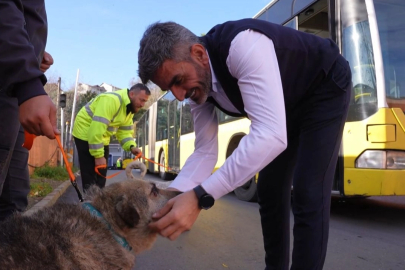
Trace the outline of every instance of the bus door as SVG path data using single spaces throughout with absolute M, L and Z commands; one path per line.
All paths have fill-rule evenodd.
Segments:
M 180 120 L 181 104 L 178 100 L 174 99 L 169 104 L 169 115 L 168 124 L 169 128 L 168 133 L 168 165 L 171 169 L 171 171 L 178 173 L 180 170 Z
M 339 46 L 339 41 L 337 37 L 339 36 L 338 31 L 339 23 L 336 23 L 335 12 L 336 8 L 335 5 L 335 1 L 320 0 L 309 6 L 297 15 L 294 19 L 287 23 L 291 27 L 295 25 L 297 26 L 299 31 L 301 31 L 315 35 L 324 38 L 330 38 L 336 42 Z M 344 163 L 342 147 L 341 146 L 339 153 L 332 189 L 334 193 L 340 193 L 342 189 L 343 185 L 343 177 Z M 293 22 L 295 18 L 297 18 L 297 22 Z

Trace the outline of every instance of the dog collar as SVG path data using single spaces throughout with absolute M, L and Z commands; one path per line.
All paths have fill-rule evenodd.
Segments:
M 91 203 L 87 202 L 86 202 L 82 204 L 82 207 L 90 212 L 91 215 L 97 217 L 110 231 L 116 241 L 122 246 L 126 249 L 130 251 L 132 250 L 132 248 L 128 243 L 125 238 L 122 237 L 117 234 L 112 228 L 110 224 L 106 221 L 102 215 Z

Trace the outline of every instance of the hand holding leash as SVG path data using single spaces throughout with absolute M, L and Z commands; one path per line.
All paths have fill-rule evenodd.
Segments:
M 100 157 L 102 158 L 95 158 L 95 165 L 98 166 L 106 166 L 106 161 L 105 157 Z

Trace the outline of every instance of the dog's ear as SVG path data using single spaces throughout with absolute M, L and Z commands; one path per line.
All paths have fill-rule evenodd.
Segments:
M 125 223 L 128 227 L 134 228 L 139 223 L 140 217 L 138 212 L 128 199 L 126 195 L 120 197 L 115 206 L 115 210 L 118 215 Z

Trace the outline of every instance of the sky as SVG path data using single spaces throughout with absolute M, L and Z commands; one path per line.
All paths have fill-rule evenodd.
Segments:
M 71 0 L 67 1 L 47 0 L 46 5 L 48 20 L 48 37 L 46 51 L 50 53 L 54 59 L 54 64 L 46 73 L 49 81 L 54 82 L 61 76 L 62 87 L 64 91 L 74 88 L 77 74 L 79 69 L 79 83 L 98 85 L 105 83 L 121 88 L 130 87 L 131 78 L 137 79 L 138 70 L 137 57 L 139 46 L 139 42 L 147 26 L 158 21 L 164 22 L 173 21 L 190 29 L 194 34 L 199 35 L 206 33 L 214 26 L 227 21 L 253 17 L 272 0 L 203 0 L 199 1 L 173 0 L 146 0 L 142 1 L 134 0 Z

